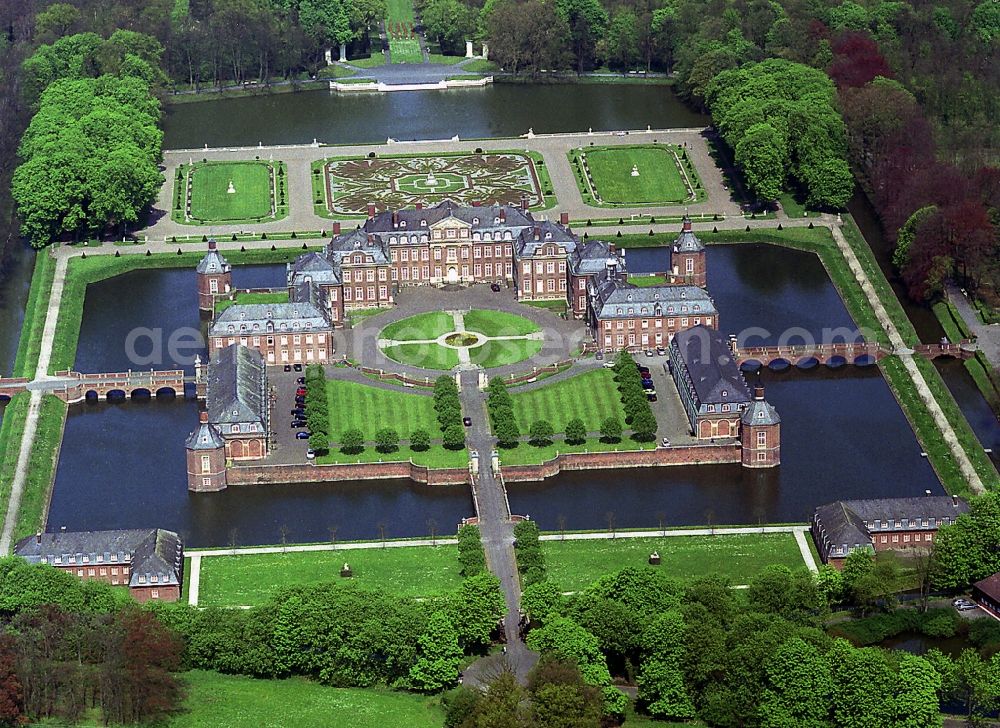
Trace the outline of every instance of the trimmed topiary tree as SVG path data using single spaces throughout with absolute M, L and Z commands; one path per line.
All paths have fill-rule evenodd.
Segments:
M 552 439 L 554 432 L 553 427 L 549 421 L 543 419 L 539 419 L 532 423 L 529 432 L 530 441 L 532 445 L 540 447 L 552 444 Z
M 375 436 L 376 450 L 383 453 L 393 452 L 398 450 L 400 437 L 398 433 L 395 429 L 389 428 L 382 428 L 376 432 Z
M 356 454 L 364 451 L 364 435 L 360 429 L 348 429 L 342 435 L 340 442 L 342 452 L 349 454 Z
M 620 442 L 622 435 L 622 423 L 615 417 L 608 417 L 602 422 L 600 430 L 602 439 L 607 442 Z
M 426 430 L 418 429 L 412 432 L 410 436 L 410 449 L 416 451 L 425 451 L 429 449 L 430 445 L 430 435 Z
M 452 450 L 458 450 L 465 447 L 465 435 L 464 430 L 461 424 L 451 424 L 443 432 L 443 443 L 445 448 Z
M 567 443 L 574 444 L 581 444 L 586 440 L 587 436 L 586 426 L 582 420 L 578 418 L 574 418 L 568 422 L 566 426 L 565 437 Z

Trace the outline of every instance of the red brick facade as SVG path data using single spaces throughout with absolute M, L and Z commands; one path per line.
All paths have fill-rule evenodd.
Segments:
M 768 468 L 780 464 L 780 426 L 776 424 L 762 425 L 744 424 L 740 433 L 742 445 L 742 463 L 745 468 Z
M 617 351 L 623 349 L 634 351 L 668 345 L 676 333 L 701 325 L 718 328 L 718 315 L 695 315 L 637 316 L 619 319 L 598 321 L 595 336 L 600 347 L 606 351 Z
M 234 330 L 231 335 L 210 337 L 210 357 L 214 358 L 217 352 L 232 344 L 239 344 L 259 351 L 268 365 L 280 365 L 288 363 L 327 363 L 332 355 L 333 345 L 331 331 L 267 331 L 243 333 Z

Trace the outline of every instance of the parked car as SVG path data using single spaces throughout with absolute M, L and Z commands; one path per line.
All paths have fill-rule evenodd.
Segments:
M 310 449 L 311 450 L 307 450 L 306 455 L 306 459 L 312 461 L 310 460 L 314 460 L 316 456 L 314 451 Z
M 649 368 L 645 366 L 637 365 L 637 368 L 640 374 L 648 377 L 650 373 L 650 369 Z
M 595 359 L 599 361 L 601 361 L 604 359 L 604 355 L 602 351 L 597 351 L 595 355 Z
M 977 608 L 977 604 L 969 600 L 962 598 L 956 598 L 952 603 L 955 608 L 960 611 L 972 610 Z
M 306 381 L 304 377 L 299 377 L 296 379 L 296 383 L 300 385 L 304 385 Z
M 642 380 L 642 388 L 647 391 L 655 391 L 655 384 L 650 380 Z
M 305 440 L 310 437 L 310 433 L 306 431 L 300 431 L 295 434 L 295 438 Z
M 304 408 L 295 408 L 290 410 L 290 415 L 298 417 L 302 417 L 306 414 Z
M 467 427 L 469 427 L 472 425 L 472 421 L 471 417 L 464 417 L 463 420 L 463 425 Z
M 657 400 L 657 396 L 654 390 L 650 392 L 647 392 L 647 401 L 650 402 L 656 402 Z
M 602 365 L 604 368 L 608 369 L 612 369 L 616 366 L 613 362 L 609 361 L 605 361 Z
M 661 439 L 661 445 L 664 447 L 668 447 L 670 446 L 670 442 L 668 438 L 665 437 Z
M 499 284 L 494 282 L 490 285 L 491 291 L 496 292 L 500 292 L 501 288 Z
M 304 396 L 308 393 L 307 392 L 306 388 L 302 387 L 298 387 L 296 391 L 296 395 L 299 396 Z
M 304 369 L 303 368 L 301 363 L 295 363 L 293 366 L 295 372 L 300 372 Z
M 284 371 L 287 372 L 293 371 L 290 364 L 285 364 L 284 367 Z
M 297 419 L 291 422 L 291 429 L 297 429 L 306 427 L 307 425 L 306 421 Z
M 656 349 L 656 353 L 661 356 L 662 356 L 666 355 L 666 351 L 665 347 L 659 345 Z
M 653 357 L 655 352 L 651 349 L 647 349 L 646 351 L 645 349 L 645 356 L 649 357 Z

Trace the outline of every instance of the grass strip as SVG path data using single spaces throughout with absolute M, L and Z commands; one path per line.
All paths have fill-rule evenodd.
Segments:
M 779 564 L 794 570 L 806 568 L 793 533 L 758 533 L 709 536 L 680 536 L 641 538 L 542 541 L 542 549 L 549 579 L 562 590 L 578 591 L 586 588 L 602 576 L 630 567 L 663 570 L 671 577 L 688 580 L 715 574 L 728 578 L 738 584 L 744 584 L 753 576 L 769 566 Z M 648 566 L 648 556 L 656 551 L 662 559 L 659 566 Z
M 16 355 L 13 371 L 13 377 L 33 377 L 37 368 L 42 338 L 55 271 L 55 261 L 49 254 L 49 250 L 42 250 L 36 254 L 34 270 Z
M 1000 487 L 1000 475 L 985 452 L 984 447 L 978 439 L 932 361 L 919 357 L 913 358 L 929 388 L 945 415 L 967 456 L 986 488 L 993 489 Z
M 72 258 L 68 264 L 59 314 L 57 321 L 49 370 L 50 374 L 60 370 L 72 369 L 75 361 L 87 285 L 137 270 L 148 269 L 195 267 L 204 255 L 203 251 L 179 254 L 156 254 L 147 256 L 133 255 L 119 257 L 107 256 L 94 256 L 87 258 Z M 257 264 L 290 262 L 305 251 L 299 249 L 279 249 L 271 250 L 224 251 L 225 256 L 231 264 Z
M 976 352 L 975 357 L 962 361 L 965 367 L 990 406 L 996 413 L 1000 413 L 1000 382 L 991 376 L 992 367 L 982 352 Z M 931 307 L 949 340 L 956 343 L 962 339 L 971 338 L 971 334 L 961 316 L 950 301 L 939 301 Z
M 429 696 L 380 688 L 332 688 L 301 678 L 277 680 L 261 680 L 206 671 L 194 670 L 183 674 L 188 689 L 182 712 L 170 720 L 171 728 L 218 728 L 226 726 L 255 726 L 259 728 L 277 728 L 281 726 L 294 726 L 298 728 L 326 728 L 330 726 L 349 726 L 353 728 L 383 728 L 387 726 L 405 726 L 409 728 L 439 728 L 444 723 L 445 715 L 438 696 Z
M 4 409 L 2 423 L 0 427 L 0 518 L 3 518 L 6 513 L 26 420 L 31 395 L 27 392 L 20 392 L 14 396 Z
M 44 395 L 42 399 L 37 427 L 28 462 L 28 473 L 18 512 L 13 536 L 15 541 L 32 535 L 38 530 L 44 530 L 47 511 L 63 436 L 68 406 L 55 395 Z
M 461 581 L 457 547 L 451 544 L 437 547 L 427 546 L 398 547 L 382 549 L 354 549 L 318 552 L 300 552 L 204 557 L 201 563 L 199 606 L 254 606 L 266 603 L 276 591 L 286 587 L 336 581 L 346 582 L 339 573 L 346 562 L 353 572 L 350 581 L 371 589 L 377 588 L 402 597 L 435 597 L 459 588 Z M 453 524 L 441 524 L 450 529 Z

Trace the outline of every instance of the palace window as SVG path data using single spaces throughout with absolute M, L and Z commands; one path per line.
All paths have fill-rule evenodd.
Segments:
M 757 431 L 757 447 L 767 447 L 767 433 L 764 431 Z

